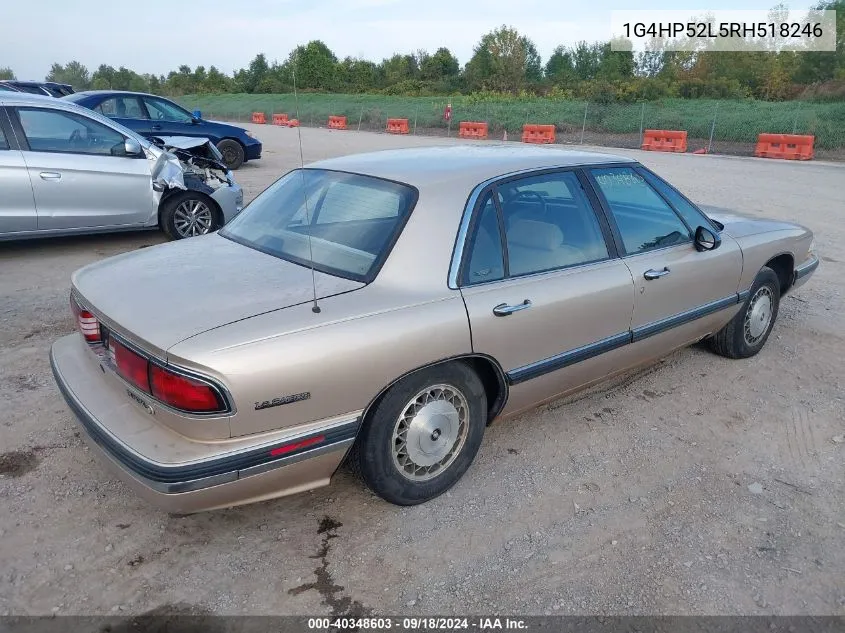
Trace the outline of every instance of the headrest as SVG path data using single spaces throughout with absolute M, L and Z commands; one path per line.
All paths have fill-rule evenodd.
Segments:
M 524 219 L 520 219 L 513 222 L 507 232 L 508 241 L 512 244 L 538 250 L 554 251 L 563 244 L 563 233 L 557 225 L 545 222 Z

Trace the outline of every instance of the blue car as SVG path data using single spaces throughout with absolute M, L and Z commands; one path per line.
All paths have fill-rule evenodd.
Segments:
M 159 136 L 180 136 L 203 137 L 210 139 L 220 151 L 228 168 L 233 171 L 249 160 L 255 160 L 261 158 L 262 144 L 249 131 L 233 125 L 205 120 L 169 100 L 150 94 L 119 91 L 83 91 L 62 98 L 105 115 L 131 130 L 148 138 Z

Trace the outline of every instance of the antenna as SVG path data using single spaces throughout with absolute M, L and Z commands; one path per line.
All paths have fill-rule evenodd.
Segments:
M 308 203 L 308 197 L 304 172 L 304 163 L 301 132 L 301 128 L 298 124 L 296 127 L 297 131 L 300 157 L 300 172 L 306 217 L 307 236 L 309 251 L 309 261 L 311 272 L 313 299 L 312 312 L 316 314 L 322 312 L 317 302 L 316 282 L 311 235 L 311 226 L 310 213 Z M 296 84 L 296 67 L 298 64 L 298 51 L 294 58 L 294 62 L 292 70 L 293 84 L 295 100 L 295 108 L 297 123 L 299 122 L 299 115 L 298 96 Z

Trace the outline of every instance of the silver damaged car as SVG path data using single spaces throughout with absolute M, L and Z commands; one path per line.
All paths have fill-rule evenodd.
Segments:
M 0 178 L 3 194 L 0 198 L 0 240 L 63 235 L 161 228 L 172 240 L 210 233 L 218 229 L 240 212 L 243 206 L 243 192 L 223 163 L 220 153 L 207 139 L 164 137 L 148 140 L 103 116 L 71 103 L 36 95 L 0 92 Z

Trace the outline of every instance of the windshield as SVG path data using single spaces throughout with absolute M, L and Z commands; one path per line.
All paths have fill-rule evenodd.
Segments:
M 288 173 L 261 194 L 219 233 L 223 236 L 266 253 L 306 266 L 312 261 L 315 269 L 338 276 L 367 283 L 376 276 L 417 200 L 417 191 L 410 186 L 369 176 L 316 169 L 300 169 Z

